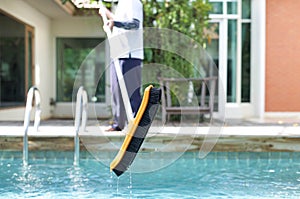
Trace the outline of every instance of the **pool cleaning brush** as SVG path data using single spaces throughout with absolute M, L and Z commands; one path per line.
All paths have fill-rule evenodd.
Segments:
M 152 84 L 145 89 L 145 90 L 142 102 L 136 116 L 129 126 L 127 134 L 119 152 L 115 158 L 110 165 L 110 169 L 118 176 L 124 173 L 129 167 L 132 163 L 136 156 L 146 136 L 149 129 L 158 109 L 161 96 L 161 89 L 153 88 Z

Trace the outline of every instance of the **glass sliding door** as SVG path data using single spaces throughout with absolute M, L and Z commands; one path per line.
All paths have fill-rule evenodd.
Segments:
M 30 27 L 18 20 L 4 12 L 0 10 L 0 79 L 0 108 L 9 108 L 19 106 L 24 106 L 26 94 L 28 89 L 33 83 L 34 60 L 33 57 L 34 30 Z
M 243 23 L 242 28 L 242 77 L 241 84 L 242 82 L 241 102 L 249 103 L 250 101 L 250 88 L 251 82 L 251 42 L 250 44 L 251 38 L 251 24 L 249 23 Z
M 242 81 L 241 102 L 246 103 L 250 103 L 251 101 L 251 49 L 251 0 L 242 0 L 242 21 L 241 19 L 242 25 L 241 41 L 242 43 L 242 53 L 241 57 L 242 63 L 242 70 L 241 68 L 242 74 Z
M 237 53 L 237 21 L 235 20 L 228 20 L 228 36 L 227 63 L 227 102 L 237 102 Z

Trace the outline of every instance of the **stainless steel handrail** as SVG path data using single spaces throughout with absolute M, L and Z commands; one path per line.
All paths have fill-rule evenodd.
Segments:
M 74 165 L 79 165 L 79 155 L 80 149 L 79 136 L 80 126 L 82 131 L 85 131 L 87 119 L 88 104 L 88 100 L 87 93 L 82 86 L 78 89 L 76 100 L 75 120 L 75 129 L 74 146 L 75 149 L 74 154 Z M 81 126 L 80 123 L 80 119 L 81 121 Z
M 35 113 L 34 126 L 34 130 L 37 131 L 40 123 L 41 105 L 41 100 L 40 93 L 37 87 L 35 86 L 34 86 L 29 89 L 27 96 L 25 112 L 24 121 L 24 125 L 23 148 L 23 163 L 24 165 L 28 165 L 28 128 L 29 130 L 31 112 L 32 108 L 33 98 L 35 98 Z M 77 93 L 76 103 L 75 122 L 74 151 L 74 165 L 79 165 L 79 153 L 80 149 L 79 136 L 80 126 L 82 131 L 85 131 L 87 120 L 88 100 L 87 93 L 83 88 L 81 85 Z M 80 122 L 81 119 L 81 124 Z
M 27 96 L 25 112 L 24 119 L 24 127 L 23 146 L 23 164 L 26 165 L 28 164 L 28 130 L 30 122 L 30 117 L 32 108 L 33 98 L 35 98 L 35 112 L 34 127 L 35 131 L 38 131 L 39 123 L 40 125 L 41 106 L 41 100 L 40 93 L 37 87 L 36 86 L 32 86 L 29 90 Z

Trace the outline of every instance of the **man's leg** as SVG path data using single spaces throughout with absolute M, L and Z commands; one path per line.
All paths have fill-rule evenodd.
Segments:
M 123 129 L 125 125 L 126 117 L 125 110 L 122 98 L 121 93 L 119 86 L 116 72 L 114 63 L 112 62 L 111 66 L 110 67 L 110 80 L 111 86 L 112 102 L 112 106 L 113 122 L 112 127 L 114 130 L 118 130 Z
M 121 58 L 120 63 L 122 63 L 122 70 L 127 90 L 129 96 L 132 109 L 134 115 L 136 114 L 139 108 L 141 101 L 140 86 L 141 88 L 141 68 L 142 60 L 138 59 L 122 59 Z

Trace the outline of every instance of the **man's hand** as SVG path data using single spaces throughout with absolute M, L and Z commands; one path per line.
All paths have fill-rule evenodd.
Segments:
M 99 9 L 99 14 L 102 18 L 104 23 L 103 28 L 106 33 L 111 32 L 112 29 L 114 25 L 113 16 L 114 16 L 107 8 L 103 7 L 102 9 Z M 107 19 L 108 18 L 110 19 Z
M 105 15 L 108 19 L 112 19 L 110 20 L 114 19 L 115 16 L 114 15 L 110 10 L 105 7 L 101 7 L 98 12 L 100 16 L 104 17 Z
M 112 20 L 108 20 L 106 24 L 103 25 L 103 28 L 105 32 L 110 31 L 110 33 L 114 25 L 114 21 Z

